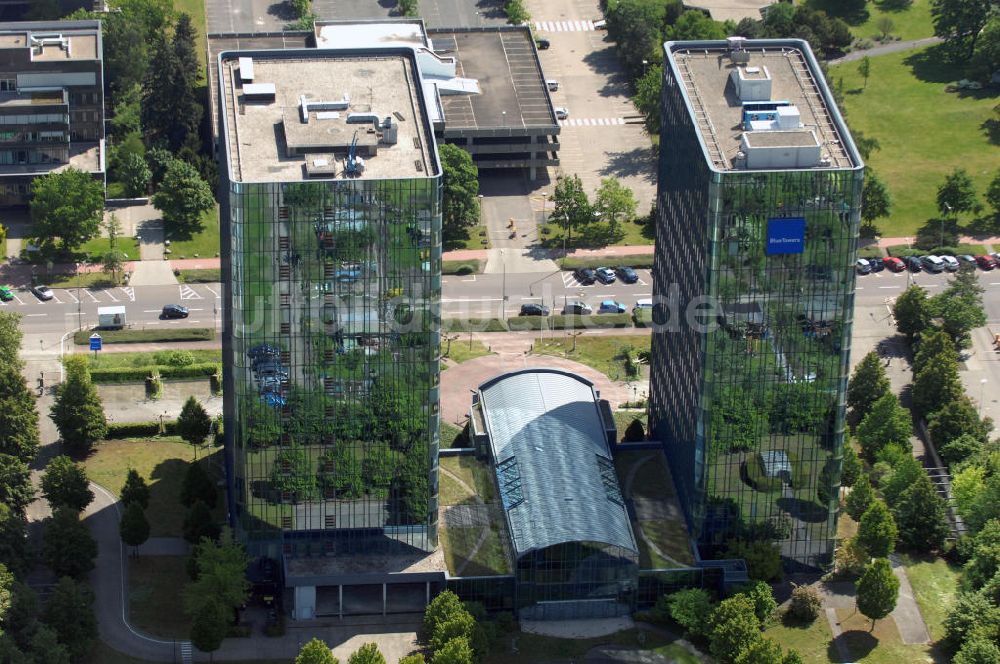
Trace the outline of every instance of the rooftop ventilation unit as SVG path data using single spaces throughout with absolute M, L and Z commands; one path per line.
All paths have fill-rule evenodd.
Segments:
M 303 123 L 308 124 L 310 111 L 338 111 L 347 110 L 350 106 L 350 95 L 345 91 L 343 99 L 334 101 L 315 101 L 307 99 L 305 95 L 299 95 L 301 120 Z
M 729 57 L 734 63 L 743 64 L 749 62 L 750 54 L 745 48 L 746 38 L 739 36 L 727 37 L 728 53 Z
M 246 102 L 271 102 L 275 100 L 276 94 L 276 88 L 274 83 L 251 83 L 243 86 L 243 91 Z
M 41 55 L 45 47 L 50 46 L 58 46 L 61 50 L 65 51 L 67 55 L 71 55 L 71 47 L 69 38 L 59 33 L 49 33 L 45 34 L 39 33 L 28 33 L 29 43 L 33 54 Z
M 382 142 L 388 145 L 395 145 L 398 141 L 398 125 L 393 120 L 392 116 L 386 116 L 383 121 L 381 126 L 382 134 Z
M 253 59 L 249 57 L 241 57 L 238 59 L 239 69 L 239 74 L 241 83 L 253 82 L 254 77 L 254 66 Z
M 752 102 L 767 101 L 771 99 L 772 85 L 770 73 L 767 67 L 749 66 L 738 66 L 730 70 L 730 77 L 735 91 L 741 102 Z

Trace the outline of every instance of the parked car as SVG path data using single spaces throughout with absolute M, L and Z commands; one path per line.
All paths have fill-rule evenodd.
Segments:
M 54 295 L 50 287 L 46 285 L 37 285 L 32 287 L 31 291 L 39 300 L 46 301 L 53 299 Z
M 873 273 L 883 271 L 885 268 L 885 264 L 883 258 L 879 257 L 869 258 L 867 259 Z
M 939 258 L 944 262 L 946 272 L 958 272 L 960 265 L 957 259 L 953 256 L 943 255 Z
M 992 257 L 988 255 L 982 255 L 975 258 L 978 266 L 982 269 L 986 271 L 990 271 L 994 269 L 997 265 L 996 260 Z
M 549 308 L 541 304 L 532 303 L 521 304 L 520 313 L 521 316 L 548 316 L 550 312 Z
M 907 268 L 905 264 L 899 257 L 887 257 L 882 261 L 888 270 L 898 273 L 903 271 Z
M 935 255 L 927 255 L 922 258 L 921 265 L 926 272 L 935 274 L 943 272 L 945 269 L 945 262 L 939 257 Z
M 908 269 L 913 272 L 922 272 L 921 262 L 921 258 L 917 256 L 907 256 L 904 260 Z
M 609 284 L 616 281 L 615 271 L 607 267 L 598 267 L 595 272 L 596 278 L 604 284 Z
M 253 360 L 255 360 L 266 357 L 278 357 L 280 354 L 280 349 L 267 343 L 254 346 L 247 350 L 247 357 Z
M 549 40 L 544 38 L 536 39 L 536 45 L 539 50 L 545 50 L 550 48 L 551 44 Z
M 161 318 L 168 319 L 178 319 L 187 318 L 189 314 L 189 308 L 176 304 L 168 304 L 163 306 L 161 313 Z
M 606 20 L 601 19 L 593 21 L 593 26 L 595 30 L 607 30 L 607 25 Z
M 596 272 L 591 268 L 579 268 L 573 273 L 576 280 L 584 285 L 590 285 L 594 283 L 596 279 Z
M 645 298 L 637 300 L 633 308 L 633 312 L 640 310 L 653 310 L 653 300 L 650 298 Z
M 863 258 L 858 258 L 856 262 L 856 271 L 858 274 L 865 275 L 871 273 L 871 266 L 868 260 Z
M 626 312 L 627 306 L 614 300 L 605 300 L 601 302 L 598 312 L 600 314 L 608 313 L 613 314 L 620 314 Z
M 976 258 L 971 255 L 960 255 L 956 257 L 962 269 L 974 269 L 976 266 Z
M 636 283 L 639 279 L 638 275 L 632 267 L 626 266 L 620 266 L 616 268 L 617 277 L 624 283 L 629 284 Z
M 547 89 L 551 92 L 559 91 L 559 84 L 558 80 L 552 79 L 548 79 L 546 82 Z
M 555 107 L 554 110 L 557 120 L 566 120 L 569 116 L 569 110 L 564 107 Z
M 593 313 L 593 310 L 591 306 L 581 301 L 570 301 L 565 304 L 563 311 L 562 310 L 563 315 L 589 315 Z
M 12 287 L 8 286 L 0 286 L 0 301 L 6 302 L 12 300 L 14 296 Z
M 254 368 L 254 372 L 259 380 L 263 381 L 264 379 L 271 378 L 279 379 L 284 382 L 288 380 L 289 375 L 288 370 L 283 367 L 280 363 L 272 361 L 263 363 Z

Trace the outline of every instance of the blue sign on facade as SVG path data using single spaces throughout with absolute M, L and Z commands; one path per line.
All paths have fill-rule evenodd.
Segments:
M 91 335 L 89 339 L 89 349 L 96 352 L 102 350 L 102 337 L 96 333 Z
M 805 218 L 772 218 L 767 221 L 767 240 L 766 255 L 790 254 L 802 254 L 804 250 Z

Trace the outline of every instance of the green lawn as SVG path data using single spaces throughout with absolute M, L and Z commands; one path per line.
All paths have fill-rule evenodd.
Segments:
M 469 260 L 446 260 L 442 261 L 442 274 L 447 275 L 468 275 L 481 273 L 484 266 L 484 261 L 475 259 Z
M 179 282 L 184 283 L 212 283 L 221 282 L 221 269 L 217 268 L 209 269 L 195 269 L 179 270 L 177 276 Z
M 478 225 L 467 229 L 463 229 L 463 235 L 459 237 L 452 237 L 444 241 L 443 246 L 444 251 L 448 251 L 468 249 L 485 249 L 489 248 L 489 238 L 487 228 L 483 225 Z
M 84 462 L 89 478 L 118 496 L 128 470 L 134 467 L 150 486 L 150 502 L 147 513 L 151 528 L 151 536 L 177 536 L 181 534 L 184 512 L 178 501 L 181 484 L 187 467 L 194 459 L 193 448 L 175 437 L 166 437 L 153 440 L 133 441 L 106 441 L 99 444 L 96 449 Z M 221 450 L 209 455 L 201 454 L 199 461 L 208 467 L 221 462 Z
M 170 251 L 169 258 L 173 259 L 196 258 L 209 258 L 218 257 L 220 253 L 220 243 L 218 209 L 216 208 L 205 213 L 202 218 L 202 229 L 198 232 L 191 236 L 185 236 L 174 234 L 168 231 L 167 238 L 171 243 L 169 247 Z
M 104 255 L 111 250 L 110 241 L 108 237 L 99 237 L 91 240 L 82 245 L 77 251 L 86 255 L 88 263 L 98 263 L 102 261 Z M 124 236 L 120 236 L 117 240 L 118 249 L 126 254 L 128 260 L 139 260 L 139 244 L 137 238 Z
M 650 649 L 676 658 L 677 664 L 690 664 L 696 661 L 685 651 L 682 659 L 678 654 L 681 648 L 667 638 L 655 632 L 641 631 L 634 628 L 606 636 L 588 639 L 564 639 L 519 632 L 510 638 L 500 639 L 483 660 L 484 664 L 548 664 L 554 662 L 582 662 L 588 651 L 599 645 L 613 645 L 641 649 Z M 516 653 L 510 646 L 516 641 Z
M 862 24 L 851 27 L 851 31 L 854 36 L 861 39 L 872 39 L 881 33 L 877 26 L 878 22 L 882 17 L 887 16 L 895 24 L 895 28 L 889 34 L 904 41 L 924 38 L 933 36 L 933 27 L 930 10 L 931 0 L 914 0 L 910 8 L 903 11 L 883 11 L 873 2 L 868 3 L 869 19 Z
M 161 343 L 191 341 L 207 341 L 215 339 L 215 330 L 210 328 L 159 328 L 161 329 L 105 330 L 100 333 L 104 344 L 113 343 Z M 74 333 L 74 343 L 78 345 L 88 345 L 91 330 L 83 330 Z
M 621 238 L 609 244 L 615 246 L 654 245 L 654 238 L 645 225 L 635 222 L 631 222 L 620 225 L 625 232 Z M 566 244 L 567 248 L 591 247 L 608 246 L 601 234 L 606 225 L 598 223 L 593 225 L 582 233 L 574 232 L 572 238 Z M 539 226 L 543 245 L 550 248 L 563 248 L 564 229 L 554 223 L 550 223 Z
M 949 564 L 940 558 L 903 556 L 904 563 L 907 567 L 907 574 L 916 599 L 933 641 L 937 641 L 944 637 L 943 621 L 956 595 L 961 572 L 960 568 Z
M 483 501 L 488 503 L 497 500 L 493 477 L 487 465 L 473 456 L 468 455 L 441 457 L 440 462 L 441 468 L 458 477 L 467 485 L 473 488 Z M 453 485 L 453 489 L 448 490 L 452 492 L 446 501 L 443 488 L 440 504 L 451 505 L 467 502 L 472 496 L 460 484 L 449 478 L 449 482 Z M 448 476 L 442 472 L 442 480 Z
M 460 335 L 456 334 L 452 337 L 460 337 L 453 340 L 450 344 L 446 341 L 442 342 L 441 347 L 442 357 L 445 357 L 457 363 L 461 363 L 479 357 L 492 354 L 492 352 L 481 342 L 474 340 L 470 344 L 468 340 L 463 340 Z
M 102 272 L 90 272 L 79 274 L 59 274 L 48 277 L 39 277 L 39 281 L 46 283 L 51 287 L 68 288 L 80 287 L 81 288 L 103 288 L 110 287 L 115 285 L 112 279 L 109 275 Z
M 635 352 L 650 350 L 651 337 L 646 335 L 612 336 L 581 336 L 576 339 L 576 352 L 572 351 L 574 339 L 566 337 L 559 337 L 552 339 L 545 339 L 542 343 L 535 344 L 534 351 L 538 354 L 561 356 L 587 365 L 606 375 L 613 380 L 625 380 L 624 363 L 619 357 L 624 346 L 631 346 Z
M 117 352 L 115 353 L 100 353 L 95 356 L 87 354 L 89 368 L 143 367 L 158 365 L 156 352 Z M 184 351 L 191 354 L 195 363 L 221 362 L 221 350 L 203 350 Z
M 128 581 L 129 615 L 131 624 L 143 632 L 152 636 L 170 639 L 187 639 L 190 634 L 191 623 L 184 612 L 180 589 L 190 581 L 186 569 L 187 556 L 141 556 L 137 558 L 130 557 L 128 563 Z
M 963 95 L 944 91 L 946 85 L 962 77 L 961 71 L 948 65 L 939 45 L 920 50 L 889 54 L 872 59 L 869 86 L 861 92 L 863 81 L 857 70 L 857 62 L 831 67 L 831 81 L 843 80 L 846 93 L 845 106 L 851 127 L 880 142 L 881 150 L 872 155 L 871 164 L 887 184 L 893 199 L 893 210 L 890 218 L 877 221 L 884 237 L 912 236 L 918 227 L 936 216 L 935 201 L 936 190 L 948 173 L 956 167 L 965 168 L 972 177 L 979 192 L 984 191 L 1000 162 L 1000 153 L 983 128 L 986 121 L 992 119 L 996 98 L 988 93 Z

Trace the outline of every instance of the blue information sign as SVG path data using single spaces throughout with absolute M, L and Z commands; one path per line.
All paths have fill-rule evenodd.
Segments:
M 802 254 L 804 249 L 805 218 L 772 218 L 767 221 L 767 241 L 766 254 L 770 255 L 787 254 Z
M 102 350 L 102 338 L 99 334 L 95 333 L 90 336 L 89 341 L 90 342 L 89 349 L 96 352 Z

